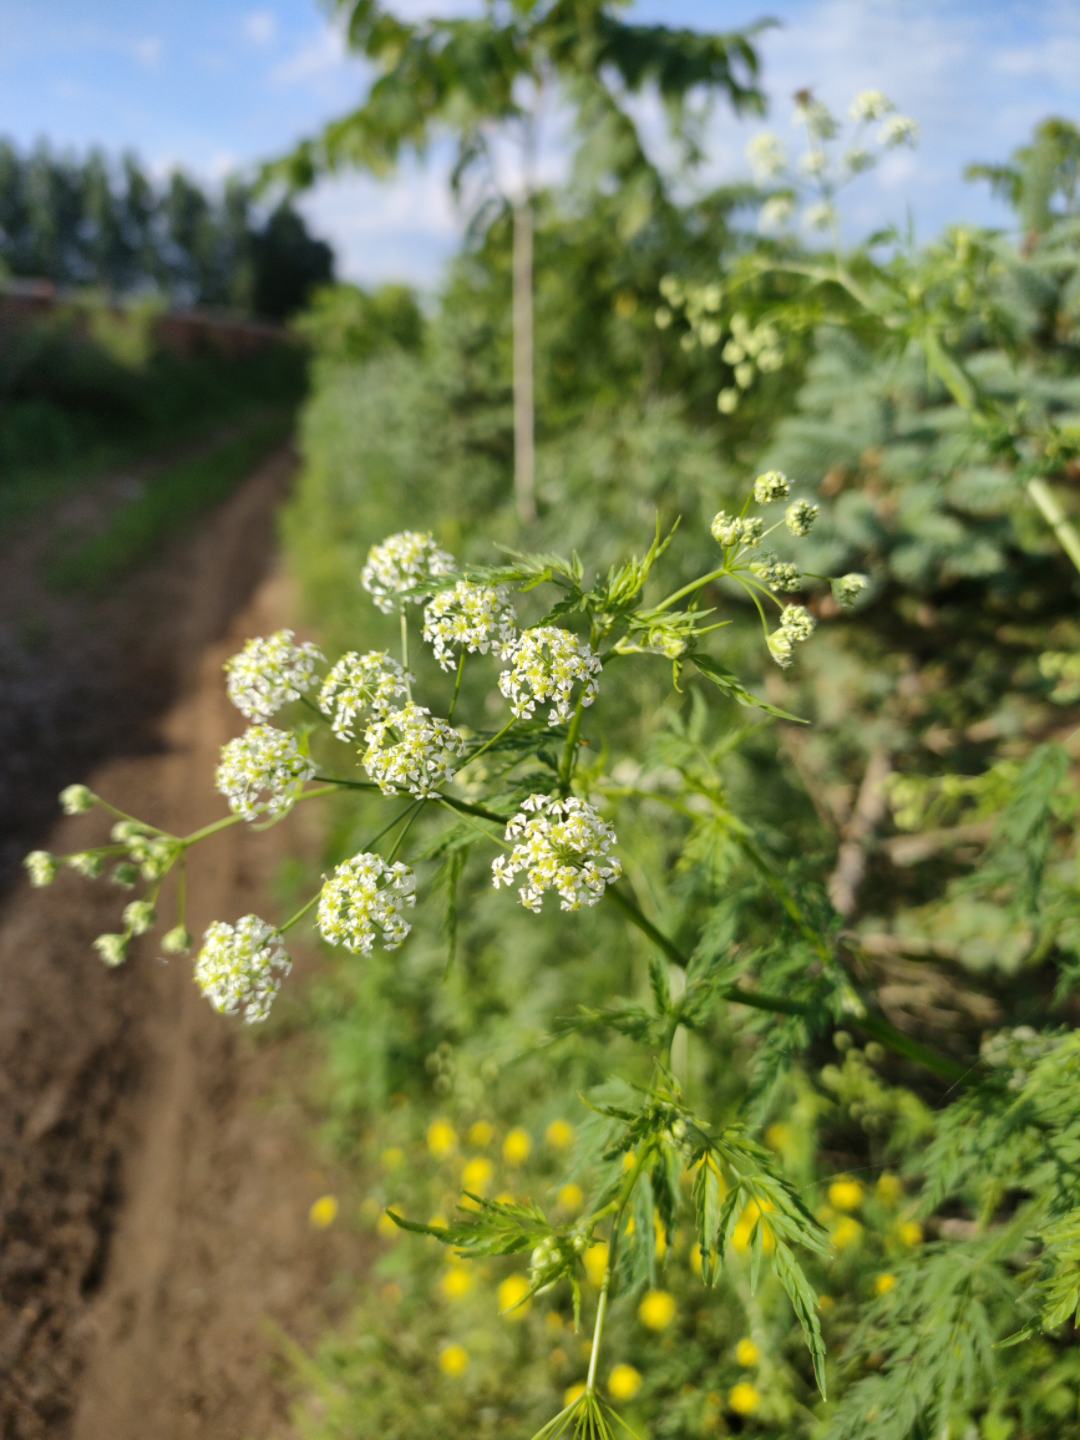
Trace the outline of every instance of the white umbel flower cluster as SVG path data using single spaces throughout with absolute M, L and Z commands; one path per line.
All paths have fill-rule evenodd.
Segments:
M 849 608 L 855 605 L 863 591 L 869 587 L 869 580 L 866 575 L 856 572 L 852 572 L 845 575 L 834 582 L 833 589 L 835 597 L 840 605 Z
M 242 1013 L 246 1023 L 253 1024 L 265 1021 L 285 975 L 291 971 L 291 961 L 283 946 L 280 932 L 255 915 L 246 915 L 233 925 L 220 921 L 212 923 L 205 933 L 203 945 L 195 964 L 194 979 L 216 1011 L 225 1014 Z
M 388 950 L 397 948 L 410 933 L 411 925 L 404 919 L 404 911 L 415 906 L 415 874 L 410 867 L 400 862 L 389 864 L 376 853 L 364 852 L 339 865 L 323 889 L 318 906 L 318 925 L 323 938 L 333 945 L 343 944 L 350 951 L 367 955 L 371 952 L 377 926 L 383 931 L 383 946 Z
M 410 701 L 405 707 L 383 712 L 369 724 L 365 733 L 366 749 L 361 758 L 362 765 L 385 796 L 403 789 L 418 797 L 434 797 L 438 792 L 437 787 L 449 782 L 455 774 L 450 762 L 462 757 L 467 749 L 464 737 L 444 720 L 433 716 L 427 708 Z
M 351 651 L 336 662 L 326 679 L 319 696 L 319 708 L 331 719 L 333 733 L 343 741 L 354 740 L 356 719 L 366 707 L 379 714 L 390 708 L 394 699 L 407 693 L 406 674 L 402 666 L 385 651 L 374 651 L 362 655 Z
M 510 700 L 513 713 L 519 718 L 529 718 L 534 714 L 537 703 L 552 702 L 548 717 L 549 726 L 569 719 L 573 709 L 572 691 L 576 683 L 584 686 L 580 700 L 586 706 L 591 705 L 598 694 L 601 662 L 589 644 L 568 631 L 552 626 L 541 626 L 523 633 L 510 654 L 511 668 L 499 675 L 499 687 L 503 695 Z
M 425 613 L 424 639 L 433 645 L 437 661 L 444 670 L 451 670 L 455 664 L 454 648 L 463 648 L 469 652 L 485 654 L 492 648 L 501 660 L 508 659 L 517 634 L 517 617 L 506 586 L 493 587 L 461 580 L 451 589 L 441 591 L 430 602 Z
M 779 628 L 767 637 L 768 646 L 774 660 L 785 669 L 792 664 L 794 646 L 809 638 L 814 631 L 816 622 L 805 607 L 798 605 L 786 605 L 781 612 L 781 622 Z
M 750 547 L 756 546 L 760 542 L 764 529 L 764 521 L 758 517 L 741 518 L 737 516 L 731 516 L 722 511 L 714 517 L 710 527 L 712 536 L 725 549 L 738 545 Z
M 492 866 L 494 886 L 511 885 L 517 875 L 525 871 L 526 881 L 518 890 L 522 905 L 539 914 L 545 891 L 554 889 L 561 895 L 561 910 L 570 911 L 595 904 L 602 898 L 606 885 L 620 878 L 621 862 L 608 852 L 617 839 L 613 827 L 602 820 L 592 806 L 577 797 L 562 799 L 534 794 L 524 801 L 522 810 L 510 820 L 505 833 L 506 842 L 514 844 L 510 855 L 497 857 Z
M 388 614 L 407 600 L 417 603 L 424 599 L 433 579 L 453 574 L 456 563 L 451 555 L 439 548 L 432 533 L 405 531 L 390 537 L 371 548 L 360 578 L 364 588 L 369 591 L 379 609 Z
M 870 90 L 859 93 L 854 99 L 849 109 L 850 118 L 857 122 L 869 122 L 882 118 L 896 109 L 893 103 L 881 90 Z
M 302 754 L 293 735 L 269 726 L 252 726 L 240 737 L 223 746 L 215 778 L 217 789 L 227 800 L 232 811 L 250 822 L 261 814 L 278 815 L 286 813 L 295 801 L 301 786 L 315 774 L 315 768 L 310 758 Z
M 306 642 L 296 646 L 292 630 L 282 630 L 267 638 L 250 639 L 241 651 L 225 663 L 229 699 L 250 720 L 267 720 L 289 702 L 297 699 L 315 684 L 315 665 L 326 661 L 316 644 Z

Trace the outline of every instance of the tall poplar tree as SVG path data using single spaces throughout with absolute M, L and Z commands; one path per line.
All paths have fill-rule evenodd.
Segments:
M 423 156 L 436 135 L 452 136 L 458 151 L 451 181 L 456 195 L 467 173 L 482 168 L 502 204 L 511 204 L 514 224 L 513 277 L 515 492 L 521 522 L 535 519 L 532 276 L 533 202 L 541 114 L 556 106 L 573 113 L 578 139 L 576 159 L 594 183 L 614 178 L 624 199 L 623 228 L 629 234 L 642 224 L 664 192 L 660 176 L 647 155 L 628 101 L 648 93 L 662 100 L 671 136 L 680 144 L 684 162 L 692 166 L 703 157 L 696 139 L 713 100 L 722 94 L 737 113 L 764 109 L 757 83 L 758 61 L 750 40 L 760 25 L 744 33 L 714 34 L 627 22 L 618 16 L 626 0 L 487 0 L 480 18 L 431 18 L 413 23 L 399 18 L 376 0 L 338 0 L 351 48 L 374 63 L 379 72 L 362 106 L 303 143 L 274 169 L 294 185 L 306 186 L 322 173 L 356 167 L 387 175 L 405 152 Z M 521 149 L 520 171 L 510 196 L 495 174 L 493 145 L 500 139 L 516 139 Z

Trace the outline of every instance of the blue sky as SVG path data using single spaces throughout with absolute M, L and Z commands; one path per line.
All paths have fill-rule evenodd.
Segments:
M 315 0 L 2 0 L 0 7 L 0 132 L 25 147 L 44 135 L 57 147 L 134 148 L 155 171 L 179 163 L 208 180 L 283 150 L 356 102 L 367 83 L 363 65 L 346 54 L 340 35 Z M 1080 119 L 1080 0 L 779 0 L 767 7 L 740 0 L 637 0 L 634 10 L 642 18 L 703 28 L 735 29 L 770 13 L 783 24 L 762 37 L 763 82 L 773 101 L 769 127 L 790 135 L 791 93 L 806 84 L 841 112 L 859 89 L 881 88 L 922 127 L 919 150 L 896 152 L 875 174 L 858 180 L 845 201 L 845 224 L 852 235 L 913 213 L 923 236 L 954 219 L 1002 225 L 1007 215 L 984 191 L 960 181 L 967 160 L 1004 158 L 1047 113 Z M 395 277 L 430 286 L 462 230 L 445 191 L 446 155 L 437 151 L 425 171 L 409 167 L 389 185 L 358 177 L 322 185 L 304 204 L 314 228 L 336 244 L 342 274 L 366 283 Z M 711 127 L 711 179 L 746 177 L 745 144 L 759 124 L 734 121 L 720 109 Z M 469 8 L 470 0 L 398 0 L 399 12 Z M 553 174 L 560 165 L 555 141 L 545 162 Z

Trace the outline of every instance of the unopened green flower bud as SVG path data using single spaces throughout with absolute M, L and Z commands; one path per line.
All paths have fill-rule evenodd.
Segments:
M 31 885 L 37 888 L 41 888 L 50 885 L 55 878 L 59 868 L 59 861 L 48 852 L 39 850 L 29 853 L 24 859 L 23 863 L 28 872 Z
M 787 498 L 790 492 L 790 482 L 786 476 L 778 471 L 769 471 L 758 476 L 754 484 L 754 500 L 760 504 L 775 502 Z
M 785 513 L 785 522 L 790 533 L 798 537 L 803 537 L 809 533 L 819 513 L 819 506 L 804 499 L 800 499 L 793 502 L 787 509 Z
M 160 878 L 170 867 L 175 854 L 175 842 L 165 837 L 157 837 L 146 844 L 142 849 L 140 871 L 143 878 L 148 881 Z
M 121 934 L 104 934 L 97 937 L 93 943 L 103 962 L 110 967 L 117 967 L 127 959 L 127 953 L 128 937 Z
M 120 863 L 115 867 L 111 877 L 112 882 L 123 889 L 132 889 L 140 878 L 138 866 L 126 861 Z
M 153 926 L 156 920 L 156 911 L 151 902 L 144 900 L 131 902 L 125 909 L 123 919 L 131 935 L 141 935 L 149 931 Z
M 121 844 L 127 844 L 134 840 L 145 837 L 147 833 L 146 827 L 140 822 L 133 820 L 123 820 L 118 822 L 112 827 L 111 836 L 114 841 Z
M 103 873 L 105 861 L 104 856 L 94 851 L 87 851 L 73 854 L 68 856 L 65 863 L 79 874 L 88 879 L 96 879 Z
M 179 924 L 164 935 L 161 942 L 161 948 L 167 954 L 179 954 L 188 951 L 193 946 L 193 937 L 183 924 Z
M 845 607 L 853 606 L 862 592 L 868 588 L 869 582 L 868 577 L 862 574 L 853 572 L 845 575 L 833 583 L 833 593 L 838 603 Z
M 71 816 L 86 813 L 92 809 L 95 803 L 95 795 L 83 784 L 71 784 L 60 793 L 59 800 L 65 814 Z

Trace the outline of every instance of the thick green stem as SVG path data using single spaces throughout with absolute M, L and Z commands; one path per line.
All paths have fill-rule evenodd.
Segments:
M 1032 478 L 1027 483 L 1028 493 L 1053 530 L 1056 537 L 1075 567 L 1080 571 L 1080 536 L 1065 515 L 1056 497 L 1044 481 L 1038 478 Z
M 559 773 L 559 787 L 564 798 L 569 792 L 584 709 L 584 696 L 578 702 L 570 724 Z
M 451 721 L 455 710 L 461 686 L 466 653 L 464 648 L 460 655 L 452 700 L 449 709 L 447 717 L 448 722 Z
M 678 601 L 688 595 L 700 589 L 709 583 L 724 576 L 728 573 L 728 566 L 726 565 L 692 582 L 669 596 L 655 608 L 658 612 L 668 609 Z

